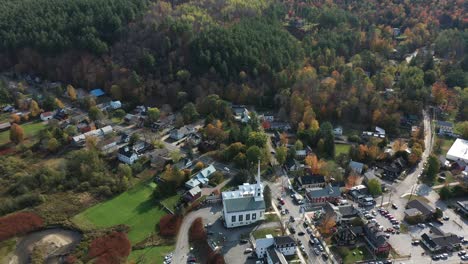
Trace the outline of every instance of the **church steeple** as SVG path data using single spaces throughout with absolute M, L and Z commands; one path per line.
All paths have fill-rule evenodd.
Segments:
M 257 178 L 256 180 L 257 182 L 255 186 L 255 200 L 258 201 L 262 200 L 263 198 L 263 187 L 261 181 L 260 164 L 260 159 L 258 162 L 258 167 Z

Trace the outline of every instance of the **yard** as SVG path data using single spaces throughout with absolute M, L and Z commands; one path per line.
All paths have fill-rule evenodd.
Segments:
M 353 249 L 350 249 L 346 247 L 332 247 L 332 250 L 338 253 L 342 258 L 344 264 L 348 264 L 354 263 L 365 260 L 372 259 L 372 255 L 367 248 L 367 247 L 363 246 L 359 246 Z
M 152 201 L 151 196 L 154 187 L 147 184 L 147 182 L 142 182 L 129 190 L 112 199 L 96 205 L 75 216 L 72 221 L 82 228 L 86 229 L 95 228 L 104 228 L 122 224 L 130 226 L 129 238 L 133 245 L 154 233 L 156 224 L 166 213 L 162 208 L 158 206 Z
M 140 250 L 138 250 L 132 251 L 128 259 L 130 262 L 137 263 L 163 263 L 164 261 L 164 257 L 168 254 L 174 250 L 174 246 L 159 246 L 155 247 L 151 247 Z
M 351 149 L 351 145 L 345 144 L 335 144 L 335 156 L 337 156 L 343 153 L 344 154 L 348 154 L 349 152 L 350 147 Z
M 40 121 L 36 122 L 28 123 L 20 126 L 23 128 L 25 134 L 25 138 L 29 138 L 33 137 L 38 134 L 38 132 L 42 130 L 46 124 Z M 0 135 L 0 145 L 6 144 L 10 141 L 9 137 L 10 133 L 8 129 L 7 131 L 1 132 Z
M 165 206 L 170 210 L 174 211 L 175 209 L 175 207 L 180 200 L 181 196 L 182 195 L 176 194 L 161 201 L 161 204 Z
M 266 236 L 266 235 L 270 234 L 273 236 L 278 236 L 282 235 L 281 228 L 277 227 L 275 228 L 268 228 L 258 229 L 254 231 L 253 232 L 252 234 L 254 238 L 258 239 L 261 238 L 265 238 Z
M 440 153 L 436 153 L 445 156 L 448 151 L 452 145 L 454 143 L 455 139 L 451 138 L 440 137 L 438 135 L 436 140 L 439 141 L 440 139 Z M 436 147 L 435 151 L 438 152 Z

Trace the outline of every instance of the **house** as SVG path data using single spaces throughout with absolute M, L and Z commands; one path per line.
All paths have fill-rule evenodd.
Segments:
M 274 247 L 271 247 L 267 249 L 266 259 L 267 263 L 272 264 L 287 264 L 288 262 L 284 256 L 278 249 Z
M 327 202 L 337 202 L 341 197 L 341 192 L 340 187 L 328 185 L 327 185 L 323 188 L 317 188 L 307 189 L 306 192 L 307 197 L 311 203 L 322 204 L 326 203 Z
M 454 126 L 452 122 L 442 121 L 438 120 L 437 122 L 437 126 L 439 130 L 438 134 L 441 135 L 452 136 L 454 133 Z
M 58 120 L 60 121 L 64 120 L 68 118 L 68 113 L 64 110 L 66 109 L 58 109 L 55 113 L 53 117 L 53 118 Z
M 105 93 L 102 89 L 98 88 L 96 89 L 94 89 L 90 91 L 90 95 L 95 97 L 99 97 L 104 95 Z
M 359 162 L 356 162 L 351 160 L 349 164 L 349 167 L 351 171 L 360 175 L 362 174 L 364 168 L 364 164 Z
M 79 144 L 83 144 L 87 137 L 92 137 L 101 138 L 113 132 L 113 130 L 112 126 L 106 126 L 99 129 L 91 130 L 82 134 L 72 137 L 72 139 L 73 143 L 79 145 Z
M 334 127 L 333 132 L 334 136 L 337 136 L 338 137 L 343 135 L 343 130 L 341 126 L 339 126 L 335 128 Z
M 202 136 L 198 133 L 192 133 L 191 135 L 190 133 L 187 139 L 189 143 L 193 146 L 196 146 L 201 143 L 202 139 Z
M 160 149 L 156 149 L 149 155 L 151 158 L 151 167 L 162 170 L 165 166 L 171 162 L 171 158 L 169 156 L 169 152 L 166 148 L 162 148 Z
M 415 214 L 417 214 L 415 210 L 419 212 L 421 216 L 423 221 L 430 220 L 433 216 L 435 212 L 435 209 L 425 202 L 420 200 L 414 199 L 416 200 L 412 200 L 407 203 L 406 207 L 408 210 L 405 210 L 405 217 L 408 216 L 415 216 Z M 414 210 L 410 210 L 411 209 L 416 209 Z
M 271 256 L 266 256 L 273 253 L 268 250 L 277 250 L 283 257 L 288 256 L 295 255 L 297 246 L 296 241 L 290 236 L 282 236 L 274 237 L 271 235 L 266 235 L 266 238 L 256 239 L 255 242 L 255 252 L 258 258 L 271 258 Z M 277 261 L 272 263 L 278 263 Z M 276 255 L 276 253 L 272 254 Z
M 52 112 L 44 112 L 40 114 L 40 119 L 43 121 L 51 120 L 54 116 L 54 113 Z
M 326 203 L 323 207 L 325 214 L 331 215 L 334 219 L 336 223 L 348 222 L 358 216 L 359 212 L 352 204 L 341 205 L 337 206 L 331 203 Z
M 216 172 L 216 168 L 212 165 L 209 165 L 209 166 L 201 170 L 191 177 L 191 179 L 185 183 L 185 187 L 189 189 L 191 189 L 197 186 L 205 186 L 207 185 L 212 174 Z
M 291 125 L 287 122 L 279 121 L 271 121 L 265 120 L 262 122 L 262 126 L 265 130 L 272 131 L 287 131 L 291 129 Z
M 382 138 L 382 139 L 385 138 L 386 134 L 386 131 L 382 128 L 376 126 L 374 131 L 363 131 L 362 133 L 362 137 L 367 138 L 371 137 Z
M 311 174 L 300 177 L 297 177 L 295 181 L 298 185 L 300 189 L 324 187 L 326 183 L 325 178 L 323 175 L 309 175 Z
M 118 152 L 118 159 L 122 162 L 126 163 L 127 164 L 132 164 L 138 159 L 138 155 L 137 154 L 133 149 L 128 146 L 123 146 L 125 147 L 121 147 Z
M 456 209 L 461 215 L 468 216 L 468 201 L 458 201 L 456 202 L 457 206 L 457 209 Z
M 351 246 L 356 244 L 359 237 L 363 235 L 363 227 L 359 226 L 351 226 L 344 224 L 346 225 L 339 225 L 338 228 L 333 237 L 337 244 L 341 246 Z
M 115 110 L 116 109 L 118 109 L 122 107 L 122 105 L 120 101 L 111 101 L 110 103 L 110 107 Z
M 191 159 L 187 158 L 182 158 L 182 159 L 178 161 L 178 162 L 174 164 L 174 168 L 175 167 L 179 170 L 183 170 L 188 168 L 193 165 L 193 163 Z
M 466 140 L 458 138 L 455 141 L 452 145 L 447 153 L 446 157 L 448 160 L 455 161 L 457 162 L 462 161 L 466 164 L 468 164 L 468 140 Z
M 295 154 L 295 158 L 300 159 L 304 159 L 307 155 L 307 154 L 306 150 L 296 150 Z
M 199 186 L 195 186 L 195 187 L 186 192 L 185 196 L 184 194 L 184 199 L 189 202 L 193 201 L 201 197 L 201 190 Z
M 406 161 L 401 157 L 400 157 L 390 163 L 391 164 L 389 164 L 385 162 L 379 162 L 375 165 L 379 168 L 383 170 L 382 177 L 385 179 L 390 180 L 394 180 L 400 176 L 400 175 L 406 167 Z
M 170 138 L 174 140 L 179 140 L 195 132 L 195 129 L 192 127 L 188 126 L 184 126 L 178 129 L 173 129 L 170 133 Z
M 429 234 L 425 233 L 421 236 L 421 240 L 422 244 L 426 246 L 432 253 L 441 252 L 447 252 L 457 250 L 461 248 L 462 240 L 456 234 L 450 233 L 446 233 L 436 227 L 431 228 L 432 233 Z
M 369 222 L 363 227 L 364 235 L 364 239 L 368 245 L 370 249 L 375 253 L 373 254 L 380 254 L 387 253 L 389 252 L 391 247 L 387 240 L 385 233 L 379 229 L 379 225 L 376 223 Z
M 245 108 L 247 107 L 240 105 L 238 106 L 233 104 L 232 109 L 234 115 L 234 119 L 242 123 L 248 123 L 250 120 L 249 111 Z
M 263 188 L 260 177 L 260 164 L 258 164 L 258 172 L 256 184 L 243 183 L 245 184 L 238 186 L 238 190 L 222 192 L 223 214 L 225 227 L 229 228 L 243 226 L 255 223 L 260 220 L 263 220 L 266 207 L 263 195 Z
M 265 113 L 259 116 L 260 121 L 261 120 L 264 121 L 273 122 L 274 120 L 274 115 L 271 113 Z
M 11 125 L 11 123 L 9 122 L 4 122 L 6 123 L 1 123 L 0 126 L 0 131 L 4 131 L 10 129 Z

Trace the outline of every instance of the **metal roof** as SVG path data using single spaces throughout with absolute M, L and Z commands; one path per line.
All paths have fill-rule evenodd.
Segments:
M 233 199 L 223 199 L 227 213 L 238 212 L 247 211 L 258 210 L 262 210 L 266 209 L 264 200 L 256 201 L 254 196 L 249 196 L 247 197 L 241 197 Z

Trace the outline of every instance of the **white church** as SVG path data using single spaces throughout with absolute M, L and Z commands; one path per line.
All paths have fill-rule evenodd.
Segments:
M 265 203 L 263 193 L 263 188 L 260 177 L 260 162 L 258 165 L 258 173 L 256 181 L 256 184 L 245 183 L 242 185 L 238 186 L 238 190 L 232 191 L 227 191 L 222 193 L 223 213 L 226 227 L 230 228 L 248 225 L 264 219 L 265 207 Z

